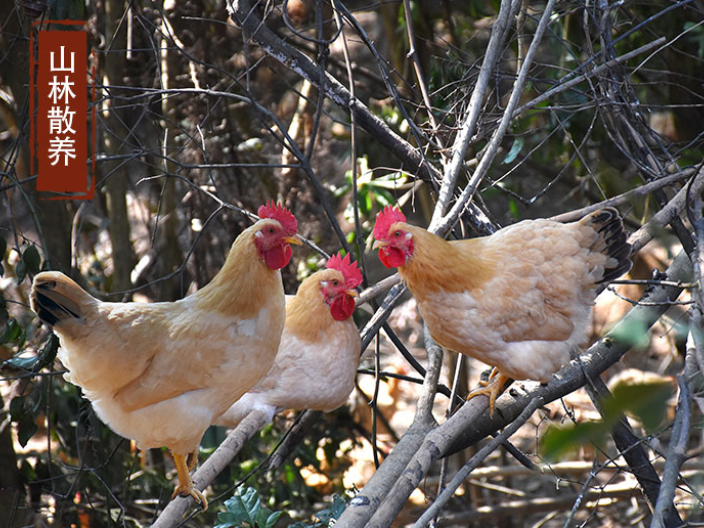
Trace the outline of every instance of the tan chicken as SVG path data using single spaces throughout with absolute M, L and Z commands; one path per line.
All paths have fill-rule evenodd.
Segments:
M 352 318 L 355 307 L 356 288 L 362 283 L 362 276 L 355 262 L 351 264 L 349 254 L 342 259 L 338 253 L 328 260 L 327 269 L 316 272 L 303 281 L 294 297 L 287 297 L 286 320 L 279 351 L 274 364 L 268 373 L 253 389 L 232 405 L 228 411 L 218 418 L 216 424 L 233 427 L 254 409 L 262 410 L 272 418 L 275 412 L 286 409 L 330 411 L 344 404 L 353 388 L 359 359 L 361 342 L 358 330 Z
M 207 286 L 176 302 L 144 303 L 101 302 L 90 295 L 68 277 L 58 272 L 42 272 L 35 277 L 31 294 L 32 309 L 60 336 L 59 358 L 67 370 L 65 380 L 81 387 L 86 398 L 90 400 L 98 416 L 118 434 L 135 440 L 141 449 L 166 446 L 172 453 L 180 481 L 173 494 L 190 495 L 205 509 L 208 504 L 203 494 L 193 487 L 189 473 L 197 459 L 197 451 L 202 435 L 212 422 L 265 375 L 275 359 L 284 323 L 284 293 L 279 269 L 288 264 L 291 257 L 290 243 L 299 244 L 296 220 L 288 210 L 270 203 L 259 208 L 260 220 L 240 234 L 234 243 L 222 268 Z
M 486 387 L 471 392 L 470 398 L 480 394 L 488 395 L 492 414 L 495 400 L 507 379 L 548 381 L 550 377 L 569 361 L 572 349 L 585 344 L 597 284 L 615 279 L 630 269 L 630 250 L 617 210 L 610 208 L 601 209 L 576 222 L 565 224 L 548 220 L 526 220 L 500 230 L 490 236 L 449 242 L 421 228 L 408 224 L 401 210 L 388 207 L 378 214 L 374 228 L 375 248 L 379 248 L 379 258 L 386 267 L 397 267 L 400 275 L 416 298 L 420 312 L 434 340 L 445 348 L 471 356 L 495 368 Z

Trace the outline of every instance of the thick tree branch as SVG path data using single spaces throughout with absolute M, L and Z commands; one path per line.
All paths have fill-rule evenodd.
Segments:
M 432 414 L 432 408 L 442 364 L 442 349 L 429 337 L 429 332 L 425 328 L 425 344 L 428 355 L 428 366 L 426 375 L 413 422 L 389 456 L 385 460 L 381 467 L 377 470 L 358 495 L 353 498 L 344 512 L 335 524 L 336 528 L 357 527 L 365 526 L 367 522 L 377 509 L 387 493 L 400 476 L 409 461 L 418 450 L 427 434 L 436 424 Z
M 531 416 L 543 403 L 539 397 L 532 400 L 515 420 L 491 441 L 482 447 L 458 472 L 434 502 L 423 514 L 414 525 L 414 528 L 423 528 L 435 517 L 454 494 L 459 487 L 474 469 L 481 463 L 503 442 L 509 439 Z

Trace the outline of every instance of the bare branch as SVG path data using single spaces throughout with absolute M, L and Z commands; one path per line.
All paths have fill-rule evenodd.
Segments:
M 379 118 L 375 115 L 358 99 L 353 97 L 342 84 L 328 73 L 323 77 L 317 64 L 308 57 L 282 40 L 265 25 L 255 14 L 247 0 L 228 0 L 227 8 L 231 17 L 248 37 L 256 41 L 268 55 L 290 68 L 303 78 L 308 80 L 326 95 L 330 100 L 355 116 L 357 124 L 369 133 L 401 162 L 408 171 L 430 181 L 440 180 L 440 174 L 424 157 L 421 151 L 413 147 L 394 132 Z M 470 203 L 471 216 L 476 228 L 482 232 L 493 232 L 494 228 L 479 208 Z
M 662 483 L 650 526 L 652 528 L 676 527 L 682 525 L 681 519 L 673 519 L 667 512 L 675 509 L 673 501 L 678 482 L 680 469 L 686 457 L 687 442 L 689 437 L 691 418 L 690 393 L 687 385 L 681 376 L 677 376 L 680 393 L 667 456 L 667 461 L 663 471 Z
M 389 456 L 385 460 L 382 466 L 375 472 L 359 494 L 353 498 L 335 525 L 337 528 L 358 527 L 365 526 L 393 485 L 398 479 L 409 461 L 418 450 L 427 434 L 436 424 L 431 412 L 442 363 L 442 350 L 430 337 L 426 328 L 425 333 L 425 343 L 428 356 L 428 367 L 426 375 L 413 422 Z
M 645 224 L 637 231 L 630 236 L 628 241 L 632 246 L 632 253 L 636 253 L 655 236 L 658 228 L 671 223 L 674 220 L 679 218 L 687 203 L 687 186 L 682 189 L 664 206 Z M 704 168 L 700 168 L 698 172 L 691 183 L 691 191 L 697 195 L 701 194 L 704 189 Z

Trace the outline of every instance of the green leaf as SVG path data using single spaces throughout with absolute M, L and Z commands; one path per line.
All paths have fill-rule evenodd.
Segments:
M 256 490 L 250 487 L 246 487 L 243 489 L 241 488 L 236 491 L 232 498 L 228 499 L 225 503 L 227 510 L 233 515 L 234 522 L 233 526 L 249 527 L 254 528 L 256 524 L 256 517 L 260 509 L 260 499 Z
M 650 344 L 650 337 L 647 324 L 644 320 L 635 318 L 627 318 L 618 323 L 607 335 L 615 341 L 622 343 L 637 350 L 642 350 L 647 348 Z
M 24 405 L 26 400 L 26 396 L 17 396 L 11 400 L 9 408 L 10 417 L 12 421 L 18 422 L 24 413 Z
M 674 386 L 668 378 L 651 382 L 618 385 L 613 391 L 613 397 L 601 402 L 603 421 L 581 423 L 570 427 L 550 427 L 541 440 L 541 451 L 547 460 L 555 460 L 563 457 L 568 453 L 587 443 L 602 444 L 606 436 L 625 413 L 631 414 L 641 421 L 646 431 L 652 432 L 663 426 L 667 415 L 668 401 L 674 393 Z
M 510 199 L 509 204 L 509 210 L 511 214 L 515 220 L 519 220 L 520 212 L 519 214 L 518 206 L 515 200 L 514 199 Z
M 629 413 L 635 416 L 643 425 L 648 432 L 652 432 L 663 425 L 667 416 L 668 400 L 674 395 L 674 386 L 668 378 L 659 381 L 631 384 L 619 384 L 613 391 L 613 398 L 605 401 L 602 408 L 606 419 L 611 422 L 618 420 L 623 413 Z
M 49 338 L 40 352 L 34 356 L 24 357 L 15 356 L 5 361 L 3 365 L 7 365 L 19 369 L 37 372 L 49 364 L 53 362 L 57 354 L 59 346 L 59 339 L 55 334 L 51 334 Z M 26 337 L 26 329 L 22 329 L 22 335 Z
M 217 517 L 218 523 L 214 528 L 231 528 L 238 525 L 239 517 L 228 511 L 218 513 Z
M 275 512 L 271 512 L 268 508 L 262 508 L 262 509 L 257 516 L 257 524 L 258 528 L 271 528 L 277 521 L 283 512 L 279 511 Z
M 346 501 L 338 494 L 333 495 L 332 503 L 330 507 L 317 512 L 316 516 L 325 526 L 329 526 L 340 517 L 347 507 Z
M 3 332 L 0 336 L 0 345 L 14 341 L 18 339 L 22 332 L 22 329 L 18 323 L 14 319 L 10 319 L 7 323 Z
M 35 245 L 33 243 L 25 250 L 22 256 L 22 262 L 24 262 L 26 266 L 28 271 L 32 273 L 38 273 L 41 268 L 41 257 Z
M 18 422 L 18 441 L 22 447 L 25 447 L 28 442 L 37 431 L 39 426 L 37 426 L 33 416 L 26 415 Z
M 554 461 L 563 458 L 568 454 L 576 450 L 581 446 L 589 443 L 600 444 L 604 441 L 609 432 L 609 428 L 602 422 L 583 422 L 572 427 L 556 426 L 551 426 L 542 437 L 541 442 L 541 452 L 544 458 L 550 461 Z
M 523 148 L 525 142 L 524 138 L 520 136 L 515 139 L 509 152 L 502 162 L 504 164 L 510 163 L 514 161 Z
M 17 284 L 21 284 L 26 276 L 27 272 L 27 268 L 26 265 L 23 260 L 20 260 L 15 267 L 15 271 L 17 279 Z
M 383 207 L 388 206 L 392 206 L 396 204 L 396 201 L 393 195 L 388 191 L 384 189 L 378 188 L 375 193 L 375 198 L 379 205 Z
M 261 500 L 257 491 L 254 488 L 248 487 L 238 489 L 232 497 L 224 503 L 228 511 L 217 514 L 218 524 L 214 528 L 272 528 L 283 512 L 273 512 L 269 509 L 261 505 Z
M 37 356 L 31 356 L 29 357 L 14 357 L 10 358 L 4 362 L 4 366 L 5 365 L 18 369 L 25 370 L 32 370 L 32 368 L 37 362 Z

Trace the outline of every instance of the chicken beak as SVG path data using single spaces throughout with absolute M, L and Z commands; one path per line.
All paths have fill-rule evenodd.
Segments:
M 381 240 L 375 240 L 374 244 L 373 242 L 372 248 L 373 250 L 381 248 L 386 247 L 389 245 L 388 242 Z
M 352 289 L 348 289 L 345 293 L 349 296 L 354 298 L 359 297 L 359 293 L 356 290 Z
M 304 244 L 303 243 L 301 239 L 298 235 L 294 235 L 289 237 L 283 238 L 283 241 L 290 244 L 300 245 Z

